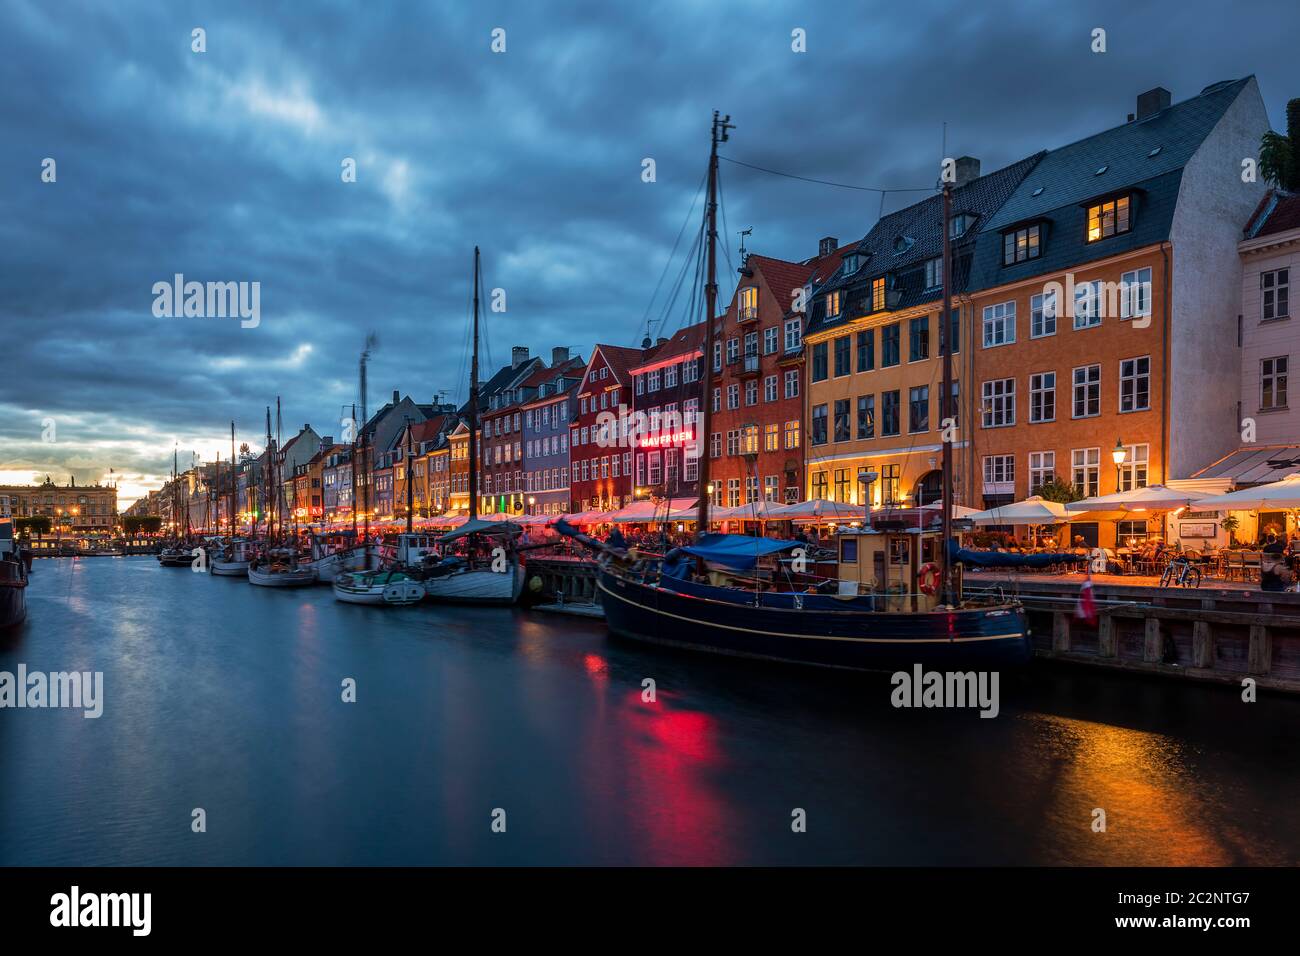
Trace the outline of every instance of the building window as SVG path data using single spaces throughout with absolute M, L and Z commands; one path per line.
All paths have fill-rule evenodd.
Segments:
M 932 289 L 940 287 L 943 281 L 943 258 L 940 256 L 928 260 L 925 264 L 925 289 Z
M 1045 337 L 1055 334 L 1057 313 L 1056 295 L 1055 291 L 1031 296 L 1031 338 Z
M 1119 408 L 1120 412 L 1144 411 L 1150 409 L 1150 356 L 1122 360 L 1120 364 L 1120 385 Z
M 711 408 L 713 412 L 719 412 L 721 405 L 721 387 L 715 387 L 713 390 Z
M 1042 486 L 1053 480 L 1055 476 L 1055 451 L 1042 451 L 1029 453 L 1029 494 L 1033 495 L 1038 493 Z
M 746 494 L 746 503 L 751 503 L 756 501 L 758 497 L 758 476 L 754 475 L 750 475 L 745 478 Z
M 1102 320 L 1104 302 L 1101 285 L 1099 281 L 1079 283 L 1075 289 L 1075 294 L 1073 328 L 1077 330 L 1099 326 Z
M 667 367 L 664 371 L 663 385 L 665 389 L 672 388 L 678 385 L 678 365 L 674 364 Z
M 841 442 L 850 440 L 851 435 L 850 428 L 850 404 L 848 399 L 835 400 L 834 407 L 834 442 Z
M 983 475 L 985 486 L 1014 484 L 1015 478 L 1014 455 L 993 455 L 983 457 Z M 995 494 L 999 492 L 986 490 L 986 493 Z
M 836 290 L 828 293 L 825 298 L 826 316 L 828 319 L 836 317 L 840 314 L 842 302 L 842 290 Z
M 764 378 L 764 402 L 771 402 L 776 401 L 778 397 L 778 379 L 776 375 L 771 375 Z
M 799 397 L 799 372 L 796 368 L 795 370 L 786 370 L 784 374 L 784 397 L 788 399 Z
M 874 439 L 875 395 L 868 395 L 858 397 L 857 412 L 857 439 Z
M 899 322 L 881 328 L 881 367 L 891 367 L 900 364 L 901 359 L 900 336 L 901 336 Z
M 885 281 L 884 276 L 871 281 L 872 312 L 877 312 L 884 311 L 886 306 L 886 296 Z
M 868 371 L 874 368 L 874 330 L 862 330 L 857 333 L 857 372 L 863 372 Z
M 727 409 L 732 410 L 739 408 L 739 383 L 732 383 L 727 386 Z
M 753 455 L 759 453 L 759 433 L 757 425 L 746 425 L 741 430 L 741 453 L 747 455 Z
M 988 348 L 1015 342 L 1015 317 L 1016 305 L 1015 300 L 985 307 L 983 311 L 983 347 Z
M 1050 422 L 1055 420 L 1055 395 L 1056 377 L 1055 372 L 1035 373 L 1030 376 L 1030 423 Z
M 941 423 L 944 427 L 948 427 L 949 421 L 953 428 L 959 427 L 960 393 L 960 382 L 955 380 L 951 384 L 951 392 L 946 406 L 941 409 L 941 417 L 945 420 Z M 944 405 L 941 394 L 941 405 Z
M 727 483 L 728 507 L 737 507 L 741 504 L 740 493 L 740 478 L 730 478 Z
M 813 407 L 811 438 L 812 445 L 821 445 L 827 442 L 828 407 L 825 403 Z
M 1100 381 L 1101 367 L 1099 364 L 1073 368 L 1073 387 L 1072 418 L 1094 417 L 1100 414 Z
M 734 364 L 738 361 L 740 352 L 740 339 L 734 337 L 727 340 L 726 345 L 726 359 L 728 364 Z
M 1260 274 L 1261 302 L 1262 307 L 1261 318 L 1265 321 L 1289 317 L 1289 269 L 1272 270 Z
M 722 368 L 722 342 L 714 342 L 713 351 L 713 368 L 714 372 L 719 372 Z
M 909 361 L 919 361 L 929 358 L 929 315 L 911 319 L 909 323 Z
M 784 429 L 785 441 L 784 447 L 787 449 L 797 449 L 800 445 L 800 423 L 798 419 L 786 421 Z
M 1126 196 L 1093 205 L 1088 208 L 1087 242 L 1092 242 L 1129 231 L 1130 219 L 1129 198 Z
M 758 333 L 756 329 L 755 331 L 747 332 L 744 337 L 744 354 L 747 356 L 756 356 L 758 353 Z
M 772 502 L 777 502 L 779 499 L 779 477 L 775 475 L 764 476 L 764 491 L 763 496 L 765 501 Z
M 758 403 L 758 383 L 756 379 L 752 379 L 745 382 L 745 406 L 751 406 Z
M 1145 444 L 1126 446 L 1127 455 L 1124 462 L 1119 469 L 1119 491 L 1127 491 L 1146 487 L 1148 482 L 1149 445 Z
M 784 324 L 784 347 L 785 351 L 789 352 L 798 350 L 802 346 L 801 333 L 801 319 L 797 318 L 787 320 Z
M 1260 406 L 1261 410 L 1287 407 L 1287 391 L 1288 355 L 1263 359 L 1261 363 L 1261 393 Z
M 836 469 L 834 473 L 834 500 L 843 503 L 850 503 L 850 483 L 848 475 L 848 469 Z
M 1040 225 L 1034 225 L 1011 231 L 1004 234 L 1004 265 L 1009 265 L 1037 258 L 1040 252 Z
M 773 354 L 778 350 L 779 338 L 779 329 L 774 326 L 764 329 L 764 346 L 763 350 L 764 354 Z
M 1123 273 L 1121 277 L 1120 319 L 1126 319 L 1141 317 L 1149 317 L 1152 313 L 1152 271 L 1149 267 Z
M 836 377 L 844 376 L 850 374 L 850 336 L 845 335 L 834 339 L 834 373 Z
M 727 431 L 727 452 L 728 456 L 734 456 L 740 454 L 740 436 L 741 434 L 739 429 L 732 429 Z
M 738 320 L 742 322 L 757 319 L 758 315 L 758 289 L 754 287 L 747 287 L 739 290 L 738 307 Z
M 982 395 L 983 427 L 988 428 L 1015 425 L 1015 379 L 1007 379 L 993 380 L 982 383 Z
M 929 386 L 918 386 L 910 388 L 909 395 L 909 433 L 915 433 L 929 431 Z
M 1087 497 L 1096 496 L 1099 492 L 1100 456 L 1100 447 L 1072 449 L 1072 482 L 1078 492 Z
M 720 432 L 711 433 L 710 440 L 710 458 L 719 458 L 721 455 L 721 443 L 722 437 Z
M 881 434 L 885 436 L 898 436 L 901 430 L 900 413 L 900 392 L 896 390 L 883 392 L 881 396 L 882 404 L 882 423 Z
M 768 423 L 764 425 L 764 452 L 774 452 L 779 450 L 780 442 L 780 427 L 779 423 Z
M 828 347 L 826 341 L 814 343 L 812 350 L 812 382 L 822 381 L 828 378 Z
M 828 495 L 828 477 L 825 471 L 813 472 L 811 484 L 811 488 L 812 498 L 825 500 Z

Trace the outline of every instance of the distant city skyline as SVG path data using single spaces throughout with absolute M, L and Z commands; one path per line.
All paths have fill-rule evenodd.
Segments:
M 1300 72 L 1286 32 L 1271 28 L 1291 6 L 1264 2 L 1226 6 L 1195 0 L 1177 16 L 1116 2 L 1086 12 L 1026 1 L 997 8 L 924 6 L 861 12 L 846 30 L 846 9 L 730 3 L 550 11 L 531 5 L 337 5 L 322 13 L 236 2 L 215 8 L 11 2 L 0 13 L 0 113 L 5 131 L 0 158 L 10 213 L 0 224 L 6 280 L 0 315 L 10 343 L 0 389 L 0 483 L 118 480 L 121 509 L 166 478 L 176 446 L 182 463 L 229 456 L 229 420 L 237 421 L 238 441 L 260 449 L 265 407 L 281 395 L 286 434 L 309 422 L 322 434 L 337 434 L 341 409 L 357 400 L 356 361 L 367 331 L 380 337 L 369 370 L 372 409 L 396 389 L 421 401 L 463 398 L 468 380 L 466 323 L 472 246 L 482 246 L 487 289 L 505 289 L 507 311 L 486 314 L 486 349 L 498 367 L 516 344 L 545 357 L 555 345 L 588 355 L 594 342 L 633 346 L 647 333 L 670 335 L 689 320 L 681 304 L 666 314 L 659 280 L 703 176 L 711 111 L 720 108 L 737 124 L 725 157 L 810 179 L 905 190 L 928 188 L 944 152 L 979 157 L 985 172 L 1123 122 L 1141 91 L 1163 85 L 1177 102 L 1220 80 L 1256 74 L 1274 129 L 1284 126 L 1283 103 L 1300 92 Z M 796 261 L 814 255 L 822 235 L 855 241 L 885 212 L 925 196 L 835 188 L 723 163 L 722 302 L 734 286 L 740 230 L 749 250 Z M 200 283 L 257 283 L 259 318 L 157 315 L 155 286 L 180 276 Z M 693 215 L 663 284 L 669 287 L 697 220 Z M 805 30 L 807 52 L 792 51 L 791 31 Z M 1106 30 L 1106 53 L 1092 52 L 1096 28 Z M 504 29 L 505 53 L 491 50 L 496 28 Z M 644 159 L 654 159 L 655 182 L 643 182 Z

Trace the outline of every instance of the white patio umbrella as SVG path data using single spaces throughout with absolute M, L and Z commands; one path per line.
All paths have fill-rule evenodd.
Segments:
M 637 501 L 607 515 L 604 520 L 619 523 L 646 523 L 660 521 L 675 520 L 695 508 L 697 503 L 695 499 L 680 498 L 657 502 L 648 500 Z
M 837 502 L 824 499 L 814 499 L 807 501 L 774 508 L 768 518 L 783 520 L 804 521 L 841 521 L 862 520 L 865 516 L 865 510 L 863 506 Z
M 963 519 L 971 518 L 980 513 L 977 509 L 970 508 L 954 504 L 952 507 L 952 517 Z M 942 508 L 942 502 L 931 502 L 931 503 L 921 506 L 923 510 L 929 510 L 940 511 Z
M 1220 495 L 1201 498 L 1196 502 L 1197 510 L 1226 511 L 1230 510 L 1251 511 L 1280 511 L 1300 508 L 1300 475 L 1293 475 L 1276 482 L 1243 489 Z
M 710 509 L 710 520 L 784 520 L 781 510 L 788 507 L 765 499 L 752 503 L 729 507 Z
M 972 513 L 966 516 L 976 525 L 1038 525 L 1062 523 L 1068 520 L 1067 505 L 1045 499 L 1040 496 L 1032 496 L 1022 501 Z
M 1103 512 L 1110 511 L 1133 512 L 1163 512 L 1196 504 L 1200 508 L 1200 501 L 1206 497 L 1203 493 L 1169 488 L 1163 485 L 1153 485 L 1107 495 L 1088 498 L 1071 503 L 1068 507 L 1071 512 Z

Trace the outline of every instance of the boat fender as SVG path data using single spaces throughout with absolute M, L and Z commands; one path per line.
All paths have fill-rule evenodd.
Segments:
M 934 595 L 938 590 L 940 575 L 940 570 L 937 564 L 930 561 L 918 568 L 918 586 L 921 592 L 927 595 Z

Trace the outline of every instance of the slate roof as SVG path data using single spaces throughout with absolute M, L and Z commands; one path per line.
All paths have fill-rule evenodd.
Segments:
M 925 288 L 923 263 L 943 254 L 942 195 L 935 195 L 889 214 L 880 219 L 861 242 L 839 249 L 840 257 L 856 253 L 862 260 L 857 271 L 851 275 L 836 273 L 816 288 L 808 334 L 835 327 L 869 311 L 869 283 L 880 276 L 890 276 L 899 299 L 890 311 L 902 310 L 942 297 L 942 286 Z M 1044 155 L 1042 151 L 996 171 L 981 176 L 952 191 L 952 216 L 964 214 L 975 217 L 964 233 L 952 242 L 954 294 L 966 288 L 967 263 L 982 223 L 993 217 Z M 824 314 L 824 292 L 846 289 L 846 302 L 839 315 L 827 321 Z
M 970 289 L 982 289 L 1058 271 L 1168 240 L 1183 169 L 1251 78 L 1213 84 L 1197 95 L 1152 114 L 1047 152 L 996 213 L 982 225 L 971 270 Z M 1123 192 L 1131 194 L 1130 231 L 1092 244 L 1086 243 L 1087 202 Z M 1039 258 L 1003 267 L 1002 232 L 1010 227 L 1035 222 L 1046 226 Z

